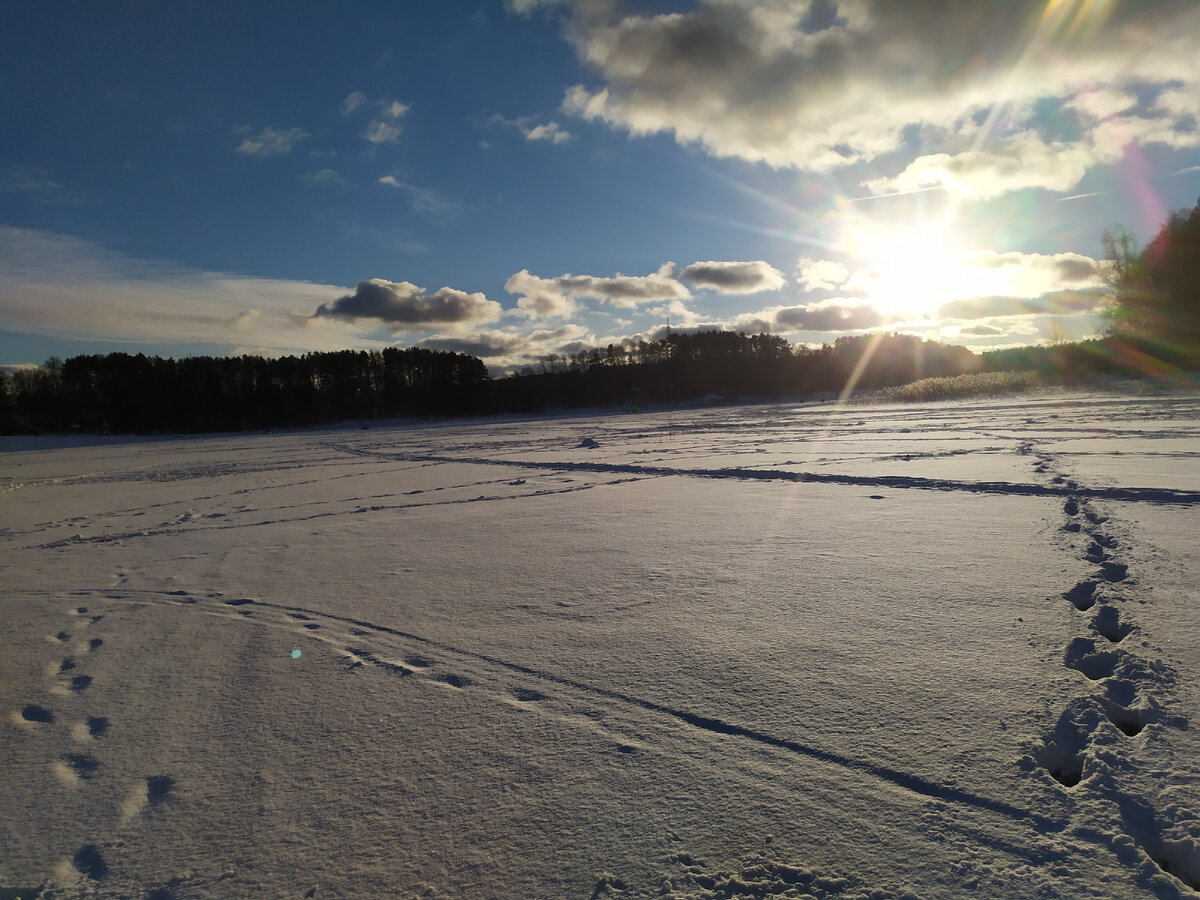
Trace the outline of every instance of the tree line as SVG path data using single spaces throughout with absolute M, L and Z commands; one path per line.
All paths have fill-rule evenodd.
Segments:
M 224 431 L 306 426 L 336 421 L 402 416 L 461 415 L 478 410 L 488 378 L 483 361 L 470 355 L 419 348 L 387 348 L 381 352 L 347 350 L 280 357 L 191 357 L 178 360 L 121 353 L 79 356 L 62 361 L 53 358 L 41 367 L 0 376 L 0 430 L 7 432 L 70 431 L 133 433 Z
M 501 378 L 491 379 L 482 360 L 470 355 L 419 348 L 314 353 L 272 359 L 255 356 L 167 359 L 119 353 L 52 359 L 41 367 L 0 374 L 0 433 L 83 430 L 133 433 L 247 430 L 406 416 L 454 416 L 676 402 L 711 396 L 733 399 L 830 396 L 852 387 L 858 391 L 906 384 L 919 379 L 986 372 L 1037 372 L 1049 375 L 1140 374 L 1197 369 L 1200 360 L 1200 201 L 1194 210 L 1174 213 L 1147 246 L 1139 251 L 1126 230 L 1105 231 L 1109 298 L 1102 311 L 1109 332 L 1101 339 L 973 353 L 965 348 L 899 334 L 848 335 L 818 348 L 792 345 L 780 336 L 715 330 L 548 355 L 537 365 Z
M 271 359 L 255 356 L 170 359 L 116 353 L 49 360 L 44 366 L 0 375 L 0 432 L 186 433 L 262 429 L 393 418 L 529 413 L 547 409 L 652 405 L 704 398 L 759 399 L 810 397 L 830 399 L 852 385 L 856 391 L 900 385 L 925 378 L 985 372 L 1036 371 L 1051 374 L 1127 373 L 1144 371 L 1151 356 L 1162 366 L 1184 365 L 1149 339 L 1114 336 L 1075 344 L 1017 348 L 981 353 L 901 334 L 847 336 L 818 348 L 794 347 L 777 335 L 710 331 L 691 334 L 669 334 L 659 340 L 545 357 L 537 367 L 492 380 L 480 358 L 420 348 L 315 353 Z

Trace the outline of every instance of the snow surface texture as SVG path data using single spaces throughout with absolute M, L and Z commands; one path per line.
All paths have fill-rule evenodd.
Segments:
M 898 407 L 758 406 L 575 418 L 153 440 L 9 440 L 0 458 L 0 626 L 0 896 L 263 897 L 1192 897 L 1200 886 L 1200 398 L 1088 395 Z

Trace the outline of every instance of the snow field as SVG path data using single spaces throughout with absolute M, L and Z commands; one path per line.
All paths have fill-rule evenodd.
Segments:
M 878 897 L 1192 896 L 1200 880 L 1200 745 L 1191 726 L 1200 710 L 1200 611 L 1196 602 L 1200 476 L 1196 397 L 1074 396 L 899 407 L 736 407 L 586 418 L 121 442 L 66 441 L 44 450 L 11 441 L 0 468 L 3 753 L 0 886 L 45 896 Z

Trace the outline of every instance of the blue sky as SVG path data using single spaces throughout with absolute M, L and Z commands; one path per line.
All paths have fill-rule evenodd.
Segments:
M 1172 209 L 1194 206 L 1200 193 L 1200 3 L 1055 0 L 971 3 L 769 0 L 619 3 L 604 0 L 412 1 L 400 3 L 40 2 L 0 4 L 0 365 L 116 350 L 178 356 L 422 345 L 479 354 L 498 372 L 579 348 L 660 335 L 664 328 L 768 330 L 811 345 L 870 330 L 902 331 L 981 349 L 1092 335 L 1102 286 L 1101 232 L 1122 222 L 1144 243 Z

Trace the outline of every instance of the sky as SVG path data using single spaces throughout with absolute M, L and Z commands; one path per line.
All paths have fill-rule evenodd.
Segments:
M 893 330 L 982 350 L 1096 335 L 1104 275 L 1102 232 L 1121 224 L 1143 245 L 1173 210 L 1193 207 L 1200 193 L 1200 5 L 1193 0 L 1012 0 L 988 2 L 780 0 L 480 0 L 334 3 L 9 0 L 0 4 L 0 365 L 117 351 L 179 357 L 418 346 L 477 354 L 498 374 L 592 347 L 712 328 L 778 333 L 797 345 L 831 343 L 842 335 Z

